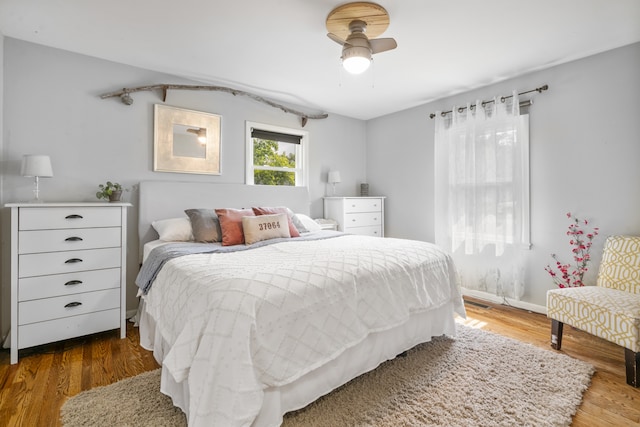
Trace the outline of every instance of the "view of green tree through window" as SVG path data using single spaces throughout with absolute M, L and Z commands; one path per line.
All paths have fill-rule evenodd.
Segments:
M 296 144 L 263 139 L 257 138 L 253 138 L 253 149 L 254 183 L 257 185 L 279 185 L 296 186 L 295 171 L 296 165 Z M 281 170 L 283 169 L 291 169 L 291 171 Z
M 300 130 L 266 124 L 257 123 L 246 121 L 246 160 L 245 181 L 247 185 L 280 186 L 307 186 L 308 140 L 308 132 Z

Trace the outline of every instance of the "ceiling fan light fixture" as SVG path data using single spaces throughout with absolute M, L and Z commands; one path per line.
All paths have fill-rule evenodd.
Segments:
M 371 64 L 373 54 L 395 49 L 398 45 L 393 38 L 375 38 L 384 32 L 389 24 L 389 17 L 387 11 L 380 5 L 368 2 L 354 2 L 338 6 L 330 12 L 326 20 L 326 25 L 328 32 L 327 36 L 336 43 L 343 46 L 341 58 L 345 69 L 352 74 L 360 74 L 366 71 Z
M 362 47 L 346 47 L 343 51 L 342 57 L 343 65 L 346 71 L 352 74 L 360 74 L 366 71 L 369 67 L 371 63 L 371 52 L 369 49 Z

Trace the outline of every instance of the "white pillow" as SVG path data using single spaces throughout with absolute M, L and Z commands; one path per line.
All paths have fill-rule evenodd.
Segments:
M 152 226 L 159 235 L 159 239 L 165 241 L 190 241 L 194 240 L 191 223 L 188 217 L 181 217 L 155 221 L 152 222 Z
M 309 232 L 313 232 L 321 230 L 321 226 L 315 221 L 305 214 L 297 213 L 295 214 L 300 221 L 303 225 Z
M 242 222 L 245 244 L 249 245 L 261 241 L 281 237 L 290 238 L 289 219 L 286 213 L 275 214 L 252 216 L 246 216 L 242 217 Z
M 308 233 L 309 231 L 302 223 L 298 218 L 296 214 L 289 208 L 287 208 L 287 210 L 288 214 L 299 233 Z

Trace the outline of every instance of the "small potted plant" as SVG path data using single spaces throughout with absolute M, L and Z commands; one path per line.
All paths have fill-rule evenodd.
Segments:
M 95 196 L 99 199 L 103 199 L 108 200 L 111 202 L 119 202 L 123 191 L 129 191 L 124 188 L 118 183 L 113 183 L 107 180 L 106 184 L 100 184 L 98 193 L 97 191 Z

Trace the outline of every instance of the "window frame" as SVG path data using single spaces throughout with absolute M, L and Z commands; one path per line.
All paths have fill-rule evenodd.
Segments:
M 246 121 L 245 136 L 245 142 L 246 146 L 245 155 L 245 185 L 264 185 L 255 183 L 254 179 L 256 170 L 266 170 L 290 172 L 294 172 L 295 176 L 295 187 L 303 187 L 308 185 L 308 162 L 309 140 L 309 132 L 302 130 L 255 122 Z M 253 128 L 266 131 L 291 135 L 300 137 L 300 144 L 296 148 L 296 169 L 287 168 L 266 166 L 255 166 L 253 163 L 254 147 L 252 132 Z M 274 188 L 279 185 L 273 185 Z

